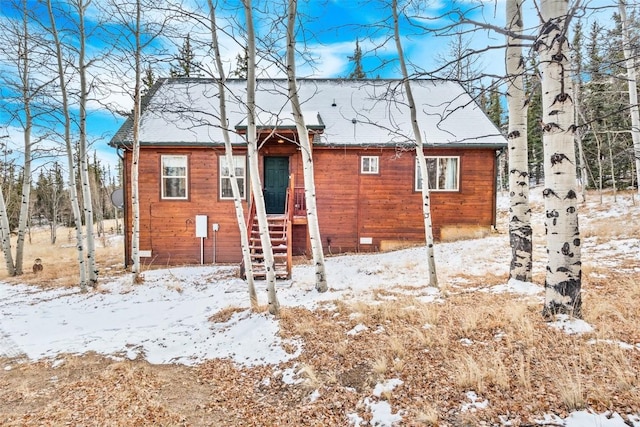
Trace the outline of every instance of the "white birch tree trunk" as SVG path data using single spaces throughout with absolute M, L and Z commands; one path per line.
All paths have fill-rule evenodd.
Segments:
M 637 190 L 640 195 L 640 111 L 638 103 L 637 80 L 636 70 L 631 50 L 631 45 L 629 33 L 629 24 L 626 13 L 626 0 L 619 0 L 619 10 L 622 27 L 623 47 L 623 51 L 626 63 L 631 121 L 631 130 L 635 162 Z
M 13 261 L 13 257 L 11 248 L 10 229 L 6 208 L 6 205 L 4 195 L 2 191 L 0 191 L 0 230 L 2 242 L 2 250 L 3 252 L 8 276 L 15 276 L 15 267 Z
M 232 146 L 228 127 L 228 123 L 226 107 L 226 87 L 225 89 L 226 76 L 223 65 L 218 41 L 215 8 L 212 0 L 208 0 L 208 4 L 210 13 L 210 20 L 212 44 L 218 75 L 218 86 L 220 117 L 220 123 L 224 139 L 226 160 L 229 167 L 229 173 L 237 222 L 239 230 L 242 254 L 250 300 L 251 307 L 255 310 L 258 306 L 258 300 L 254 282 L 253 267 L 250 252 L 248 232 L 242 204 L 240 191 L 235 171 Z
M 23 275 L 24 242 L 28 224 L 30 202 L 31 180 L 31 140 L 32 120 L 29 101 L 25 102 L 25 117 L 24 140 L 24 159 L 21 196 L 21 200 L 16 247 L 15 266 L 15 275 Z
M 56 53 L 58 75 L 62 100 L 62 112 L 64 116 L 64 123 L 65 129 L 64 134 L 66 154 L 68 166 L 68 181 L 67 183 L 74 221 L 76 236 L 76 245 L 79 267 L 79 284 L 82 291 L 86 291 L 87 279 L 85 264 L 81 214 L 78 201 L 76 182 L 76 168 L 73 156 L 73 146 L 71 138 L 71 123 L 65 74 L 64 69 L 61 43 L 59 37 L 56 23 L 52 8 L 51 0 L 47 0 L 47 4 L 51 30 L 55 45 Z
M 526 282 L 532 282 L 532 240 L 531 211 L 529 203 L 529 186 L 527 132 L 527 111 L 524 76 L 525 66 L 522 50 L 522 40 L 519 36 L 523 34 L 522 6 L 523 0 L 506 0 L 506 14 L 507 28 L 511 31 L 507 36 L 506 58 L 507 84 L 507 98 L 509 121 L 508 135 L 509 189 L 510 202 L 509 217 L 509 230 L 511 251 L 510 278 Z
M 98 271 L 96 266 L 95 253 L 95 245 L 93 225 L 93 210 L 88 167 L 87 136 L 86 126 L 87 118 L 87 113 L 86 109 L 88 100 L 87 71 L 88 65 L 85 60 L 86 52 L 86 42 L 84 16 L 90 1 L 78 0 L 77 6 L 79 29 L 79 41 L 80 45 L 78 62 L 80 82 L 79 128 L 79 148 L 78 153 L 80 164 L 80 181 L 82 190 L 86 237 L 86 258 L 87 262 L 86 266 L 88 275 L 88 284 L 93 287 L 97 286 Z
M 297 14 L 297 0 L 289 0 L 288 5 L 286 67 L 288 82 L 288 92 L 300 144 L 303 163 L 305 195 L 309 235 L 315 270 L 316 282 L 315 286 L 317 291 L 324 292 L 328 290 L 324 257 L 316 204 L 316 195 L 312 149 L 307 128 L 301 108 L 298 93 L 295 66 L 295 22 Z
M 26 0 L 23 3 L 23 11 L 24 15 L 22 23 L 23 27 L 22 39 L 17 42 L 21 44 L 22 57 L 19 58 L 23 101 L 24 107 L 24 132 L 23 136 L 24 148 L 24 159 L 22 183 L 16 251 L 14 267 L 14 274 L 19 275 L 23 274 L 24 241 L 29 217 L 31 182 L 31 147 L 32 143 L 31 138 L 32 127 L 31 98 L 31 82 L 30 71 L 31 67 L 29 53 L 29 43 L 30 39 L 29 34 L 29 26 L 27 20 L 28 9 Z
M 427 256 L 427 263 L 429 278 L 429 286 L 437 287 L 438 283 L 434 251 L 434 244 L 431 213 L 430 206 L 430 195 L 428 173 L 426 159 L 424 155 L 424 147 L 420 130 L 417 120 L 416 104 L 413 97 L 399 32 L 399 25 L 397 5 L 397 0 L 392 0 L 392 8 L 394 24 L 394 37 L 398 53 L 399 61 L 401 67 L 405 90 L 409 107 L 413 134 L 414 134 L 416 155 L 420 167 L 422 183 L 422 200 Z
M 243 0 L 246 20 L 248 64 L 247 75 L 247 151 L 250 170 L 250 180 L 255 204 L 260 236 L 264 258 L 268 297 L 269 312 L 275 316 L 279 316 L 279 307 L 275 287 L 276 276 L 273 250 L 270 237 L 267 217 L 259 170 L 259 156 L 257 140 L 255 93 L 256 89 L 256 79 L 255 74 L 256 60 L 255 32 L 254 34 L 251 0 Z
M 562 313 L 580 317 L 582 313 L 581 288 L 581 242 L 578 223 L 576 180 L 576 162 L 574 139 L 575 126 L 569 63 L 569 49 L 567 37 L 568 8 L 566 0 L 541 0 L 541 29 L 535 46 L 540 56 L 541 80 L 543 99 L 543 135 L 545 182 L 543 193 L 545 204 L 545 220 L 548 260 L 545 284 L 545 299 L 543 313 L 544 318 L 552 318 L 555 314 Z
M 136 0 L 136 12 L 134 32 L 135 45 L 134 50 L 135 83 L 134 88 L 134 102 L 133 115 L 131 173 L 132 224 L 131 249 L 133 283 L 136 284 L 143 282 L 143 278 L 141 274 L 139 246 L 140 223 L 139 189 L 138 184 L 139 168 L 140 146 L 139 140 L 141 105 L 141 88 L 142 84 L 141 77 L 141 42 L 140 38 L 141 24 L 141 7 L 140 0 Z

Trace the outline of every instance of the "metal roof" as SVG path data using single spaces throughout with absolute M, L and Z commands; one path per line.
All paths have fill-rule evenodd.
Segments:
M 368 79 L 356 80 L 334 79 L 300 79 L 297 83 L 306 125 L 311 130 L 320 130 L 314 139 L 314 146 L 399 146 L 413 144 L 413 138 L 409 108 L 402 81 L 393 79 Z M 144 100 L 140 132 L 140 145 L 177 145 L 194 146 L 222 144 L 224 140 L 219 117 L 218 85 L 216 79 L 192 78 L 173 78 L 159 80 Z M 460 147 L 504 147 L 508 142 L 460 84 L 449 80 L 411 80 L 412 92 L 417 105 L 417 118 L 425 146 Z M 256 90 L 256 119 L 258 128 L 295 129 L 287 89 L 287 79 L 258 79 Z M 234 144 L 244 144 L 243 130 L 246 130 L 246 81 L 242 79 L 230 79 L 225 82 L 228 126 Z M 112 145 L 124 145 L 131 142 L 131 119 L 127 121 L 111 140 Z

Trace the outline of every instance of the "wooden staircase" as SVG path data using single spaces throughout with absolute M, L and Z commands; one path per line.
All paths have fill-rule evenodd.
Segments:
M 290 278 L 290 271 L 289 254 L 291 245 L 290 233 L 286 232 L 290 229 L 288 218 L 284 215 L 267 215 L 269 234 L 273 252 L 275 273 L 277 278 L 282 279 L 286 279 Z M 264 255 L 257 218 L 253 219 L 249 242 L 254 279 L 266 279 L 266 268 L 264 260 Z
M 290 279 L 292 266 L 292 223 L 294 208 L 294 200 L 291 189 L 295 188 L 293 176 L 290 176 L 288 189 L 286 194 L 285 209 L 285 213 L 276 215 L 267 215 L 268 229 L 273 252 L 275 273 L 277 279 Z M 252 197 L 249 218 L 247 222 L 251 260 L 254 279 L 266 279 L 266 268 L 258 221 L 255 210 L 255 202 Z M 244 277 L 246 269 L 242 268 Z

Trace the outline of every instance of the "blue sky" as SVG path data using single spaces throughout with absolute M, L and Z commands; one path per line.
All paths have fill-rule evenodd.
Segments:
M 383 1 L 308 0 L 299 2 L 299 10 L 303 15 L 301 21 L 305 30 L 298 42 L 299 49 L 305 45 L 314 64 L 298 62 L 298 77 L 346 77 L 352 68 L 348 58 L 354 51 L 358 39 L 364 55 L 363 64 L 368 77 L 399 78 L 395 47 L 391 35 L 390 7 Z M 131 108 L 130 88 L 133 80 L 131 69 L 127 67 L 127 55 L 116 61 L 119 66 L 117 70 L 110 64 L 103 55 L 115 37 L 106 35 L 104 29 L 121 30 L 122 25 L 109 18 L 97 8 L 106 4 L 108 0 L 94 0 L 87 19 L 88 27 L 98 30 L 88 38 L 90 58 L 96 60 L 96 65 L 89 70 L 97 89 L 92 95 L 101 102 L 91 101 L 88 128 L 90 138 L 103 161 L 113 165 L 117 162 L 116 153 L 106 143 L 125 119 L 105 108 L 105 103 L 125 111 Z M 467 0 L 449 1 L 441 0 L 419 1 L 420 7 L 407 10 L 415 17 L 411 22 L 402 21 L 403 45 L 407 58 L 419 70 L 434 70 L 442 57 L 446 57 L 452 39 L 444 34 L 426 32 L 424 28 L 439 29 L 451 23 L 443 14 L 454 9 L 471 10 L 469 18 L 500 26 L 504 25 L 504 0 L 491 1 Z M 191 20 L 184 19 L 171 25 L 172 37 L 168 37 L 169 31 L 155 40 L 149 54 L 162 61 L 154 63 L 155 76 L 163 77 L 168 75 L 171 57 L 182 43 L 184 34 L 190 34 L 199 55 L 198 60 L 207 65 L 211 61 L 204 56 L 205 51 L 197 47 L 199 41 L 208 42 L 206 31 Z M 257 38 L 263 41 L 282 30 L 284 23 L 274 26 L 272 16 L 285 16 L 285 8 L 278 0 L 254 1 Z M 241 34 L 244 19 L 237 0 L 230 0 L 221 4 L 217 11 L 219 24 L 224 23 L 228 33 Z M 504 37 L 481 29 L 464 36 L 474 49 L 503 44 Z M 503 51 L 496 50 L 482 56 L 476 65 L 480 70 L 490 74 L 501 74 L 504 68 Z M 235 57 L 242 49 L 242 42 L 235 41 L 227 35 L 221 34 L 220 40 L 224 47 L 225 60 L 230 70 L 235 68 Z M 0 136 L 10 135 L 1 141 L 12 141 L 19 153 L 20 131 L 13 123 L 7 127 L 8 114 L 0 112 Z M 531 6 L 525 13 L 525 26 L 533 28 L 538 23 L 535 11 Z M 186 0 L 186 6 L 197 13 L 203 14 L 205 0 Z M 275 67 L 262 59 L 262 76 L 280 76 Z M 7 0 L 0 1 L 0 15 L 5 21 L 12 15 Z M 156 21 L 167 16 L 161 12 L 147 13 L 147 19 Z M 0 61 L 1 73 L 16 73 L 7 64 Z M 45 10 L 33 7 L 39 19 L 46 21 Z

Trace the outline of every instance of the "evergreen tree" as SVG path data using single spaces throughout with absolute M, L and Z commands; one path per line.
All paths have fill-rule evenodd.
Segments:
M 170 77 L 197 77 L 201 76 L 200 70 L 201 68 L 201 64 L 195 60 L 196 56 L 190 40 L 190 35 L 188 34 L 185 39 L 181 48 L 175 59 L 177 64 L 171 64 Z
M 68 212 L 69 199 L 64 187 L 64 180 L 61 168 L 59 164 L 55 162 L 50 170 L 45 174 L 45 170 L 41 170 L 35 188 L 35 201 L 33 214 L 46 221 L 50 228 L 50 238 L 51 244 L 55 244 L 57 237 L 57 227 L 64 212 Z
M 542 130 L 540 123 L 542 116 L 542 97 L 538 67 L 536 63 L 532 60 L 531 67 L 531 72 L 526 75 L 526 90 L 528 94 L 528 110 L 527 123 L 528 143 L 529 173 L 536 185 L 541 183 L 543 179 L 543 161 Z
M 500 93 L 497 89 L 494 81 L 491 86 L 490 92 L 488 98 L 487 111 L 487 115 L 496 126 L 501 130 L 503 129 L 504 121 L 504 109 L 502 103 L 502 98 Z
M 353 64 L 353 69 L 347 78 L 352 79 L 362 79 L 366 78 L 366 74 L 363 69 L 362 60 L 363 56 L 362 51 L 359 45 L 359 40 L 356 40 L 356 45 L 355 50 L 353 56 L 348 56 L 349 61 Z
M 610 29 L 606 29 L 595 22 L 591 27 L 586 45 L 586 56 L 583 65 L 585 80 L 581 98 L 582 102 L 581 110 L 585 125 L 588 129 L 582 140 L 586 161 L 591 177 L 597 188 L 612 187 L 616 182 L 623 181 L 631 182 L 633 161 L 631 148 L 631 138 L 628 131 L 631 127 L 629 112 L 629 98 L 625 79 L 620 77 L 625 76 L 624 61 L 620 48 L 622 44 L 620 20 L 618 14 L 613 14 L 613 20 L 616 25 Z
M 146 94 L 155 83 L 157 79 L 153 70 L 150 64 L 148 64 L 144 72 L 144 74 L 142 78 L 142 82 L 144 86 L 143 89 L 143 94 Z
M 236 66 L 236 70 L 232 72 L 234 76 L 241 79 L 247 79 L 248 61 L 248 53 L 246 48 L 244 48 L 243 55 L 237 53 L 236 60 L 237 64 Z

